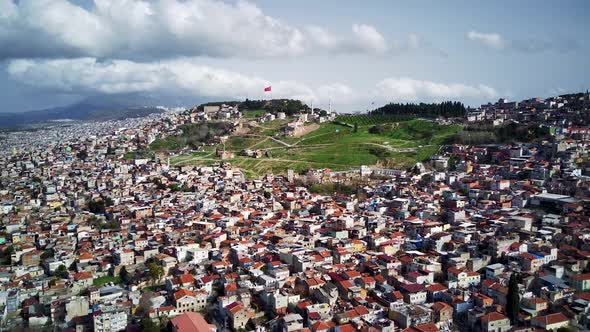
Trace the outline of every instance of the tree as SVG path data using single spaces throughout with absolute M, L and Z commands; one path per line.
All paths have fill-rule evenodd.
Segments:
M 392 116 L 400 119 L 405 118 L 417 117 L 434 118 L 442 116 L 445 117 L 461 117 L 465 115 L 466 109 L 462 103 L 458 102 L 445 101 L 447 102 L 427 104 L 429 103 L 418 103 L 420 104 L 409 103 L 405 104 L 393 103 L 388 104 L 374 110 L 369 113 L 371 115 L 381 115 Z
M 567 327 L 562 327 L 558 329 L 557 328 L 557 332 L 574 332 L 575 330 L 571 328 Z
M 141 326 L 143 331 L 155 332 L 159 332 L 161 330 L 160 325 L 160 324 L 155 323 L 152 319 L 148 317 L 144 317 L 141 321 Z
M 86 150 L 82 150 L 78 152 L 77 155 L 78 158 L 84 161 L 87 159 L 88 155 L 87 151 Z
M 2 263 L 3 264 L 11 264 L 11 256 L 15 251 L 13 246 L 11 245 L 10 245 L 3 250 L 5 251 L 0 251 L 0 260 Z
M 106 211 L 105 207 L 105 203 L 102 199 L 98 200 L 91 199 L 88 203 L 88 211 L 89 211 L 95 214 L 104 214 Z
M 145 315 L 147 315 L 152 306 L 151 300 L 155 297 L 157 296 L 157 294 L 151 291 L 148 290 L 144 293 L 143 293 L 139 300 L 138 306 L 136 311 L 136 315 L 140 316 Z
M 520 302 L 518 282 L 516 273 L 512 273 L 509 281 L 506 308 L 507 314 L 513 324 L 517 323 Z
M 385 129 L 383 125 L 376 125 L 369 128 L 368 132 L 372 134 L 383 134 L 385 131 Z
M 109 207 L 113 205 L 114 203 L 113 199 L 112 198 L 107 196 L 108 197 L 104 197 L 103 199 L 105 207 Z
M 123 283 L 127 284 L 130 283 L 131 278 L 129 273 L 126 269 L 126 267 L 122 267 L 120 271 L 120 277 L 123 282 Z
M 358 125 L 359 124 L 355 123 L 354 122 L 353 133 L 357 133 L 358 131 Z
M 164 270 L 162 266 L 153 262 L 147 264 L 148 271 L 150 278 L 152 281 L 154 283 L 162 278 L 164 274 Z
M 65 265 L 62 264 L 56 269 L 55 273 L 54 273 L 56 277 L 63 279 L 65 279 L 68 275 L 69 274 L 67 269 Z

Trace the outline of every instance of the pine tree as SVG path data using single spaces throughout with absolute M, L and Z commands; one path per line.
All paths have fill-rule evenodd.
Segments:
M 515 324 L 517 321 L 519 309 L 519 301 L 520 301 L 518 289 L 518 283 L 516 273 L 513 273 L 510 278 L 508 288 L 506 307 L 507 314 L 513 324 Z
M 130 281 L 130 277 L 129 273 L 126 268 L 127 267 L 122 267 L 122 269 L 120 271 L 120 277 L 123 282 L 123 283 L 128 284 Z

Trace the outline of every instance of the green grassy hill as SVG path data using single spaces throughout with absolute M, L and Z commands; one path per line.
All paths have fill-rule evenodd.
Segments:
M 461 126 L 447 126 L 424 120 L 413 120 L 398 122 L 374 122 L 363 124 L 356 122 L 356 127 L 343 121 L 339 123 L 323 123 L 317 129 L 298 138 L 280 136 L 280 129 L 287 121 L 283 120 L 262 124 L 247 134 L 231 137 L 226 143 L 226 150 L 236 152 L 236 157 L 227 161 L 242 168 L 248 176 L 259 176 L 271 171 L 276 174 L 285 172 L 288 168 L 300 173 L 311 168 L 329 168 L 335 170 L 347 170 L 363 165 L 378 165 L 394 168 L 406 168 L 418 161 L 426 160 L 436 153 L 445 140 L 461 130 Z M 199 152 L 175 157 L 170 161 L 175 165 L 198 164 L 212 164 L 221 161 L 215 157 L 215 146 L 210 146 Z M 245 148 L 262 150 L 266 156 L 257 159 L 237 154 Z M 377 123 L 380 128 L 376 134 L 371 128 Z

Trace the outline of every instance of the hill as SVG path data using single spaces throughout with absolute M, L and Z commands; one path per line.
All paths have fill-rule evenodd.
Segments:
M 276 174 L 285 173 L 288 168 L 298 172 L 304 172 L 309 169 L 328 168 L 335 170 L 348 170 L 363 165 L 379 165 L 383 167 L 404 168 L 412 166 L 415 162 L 429 159 L 448 138 L 461 130 L 461 126 L 453 125 L 441 125 L 435 122 L 418 119 L 380 124 L 380 130 L 376 131 L 373 124 L 352 126 L 335 122 L 328 122 L 317 125 L 300 137 L 286 137 L 281 134 L 281 129 L 290 119 L 274 121 L 257 125 L 246 133 L 231 135 L 225 144 L 225 149 L 234 153 L 234 157 L 225 161 L 242 168 L 248 176 L 259 176 L 271 171 Z M 215 151 L 222 148 L 220 144 L 207 146 L 198 151 L 173 157 L 171 163 L 175 165 L 200 164 L 211 164 L 221 162 L 216 156 Z M 243 155 L 245 150 L 257 151 L 256 157 Z
M 309 110 L 310 108 L 305 104 L 299 100 L 289 99 L 254 100 L 247 99 L 243 102 L 235 101 L 211 102 L 199 105 L 197 108 L 201 110 L 206 106 L 218 106 L 224 104 L 233 106 L 238 105 L 240 110 L 244 112 L 249 112 L 264 111 L 274 113 L 283 112 L 290 116 L 298 113 L 302 110 Z
M 122 95 L 96 96 L 87 98 L 79 102 L 70 105 L 20 113 L 0 113 L 0 127 L 17 127 L 31 124 L 51 121 L 68 119 L 73 120 L 98 121 L 121 119 L 135 117 L 141 117 L 153 113 L 161 112 L 162 110 L 156 107 L 157 102 L 151 98 L 133 94 L 120 94 Z

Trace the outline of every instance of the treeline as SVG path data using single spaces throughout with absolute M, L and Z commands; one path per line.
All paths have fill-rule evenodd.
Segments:
M 463 128 L 463 131 L 456 134 L 449 138 L 449 143 L 475 145 L 494 144 L 526 143 L 550 138 L 550 134 L 549 127 L 532 124 L 519 123 L 511 122 L 511 123 L 499 126 L 485 125 L 470 125 Z
M 240 109 L 245 111 L 248 110 L 252 111 L 259 110 L 264 110 L 273 113 L 284 112 L 289 116 L 300 113 L 303 110 L 307 110 L 310 108 L 299 100 L 287 99 L 259 100 L 251 100 L 247 99 L 239 105 Z
M 234 106 L 238 105 L 239 109 L 243 111 L 253 111 L 262 110 L 273 113 L 283 112 L 290 116 L 291 115 L 297 114 L 302 110 L 309 110 L 308 106 L 299 100 L 289 99 L 256 100 L 247 99 L 243 102 L 235 101 L 211 102 L 199 105 L 197 109 L 203 110 L 205 106 L 220 106 L 224 104 Z
M 404 104 L 400 103 L 392 103 L 388 104 L 369 112 L 370 115 L 381 115 L 403 117 L 419 117 L 426 118 L 449 117 L 463 117 L 466 113 L 466 109 L 462 102 L 445 101 L 440 103 L 421 103 L 417 104 L 413 103 L 408 103 Z
M 208 143 L 216 137 L 226 135 L 231 131 L 232 127 L 231 123 L 223 122 L 208 122 L 206 123 L 202 123 L 187 125 L 181 127 L 182 133 L 180 138 L 184 140 L 186 145 L 192 148 L 196 148 L 200 146 L 204 143 Z
M 203 108 L 206 106 L 215 106 L 228 105 L 232 106 L 239 105 L 242 103 L 238 101 L 220 101 L 218 102 L 211 102 L 200 104 L 201 105 L 197 106 L 197 109 L 201 111 L 205 109 Z

